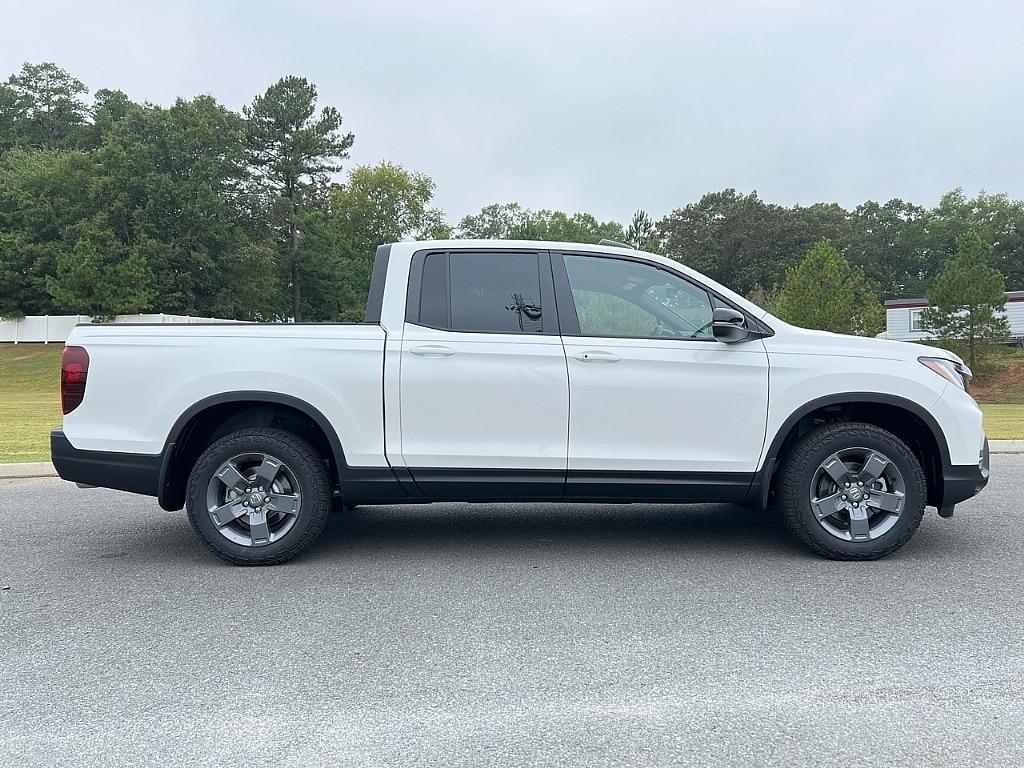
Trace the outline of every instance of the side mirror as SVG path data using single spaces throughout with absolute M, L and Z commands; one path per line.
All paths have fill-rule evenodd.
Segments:
M 714 338 L 725 343 L 734 343 L 746 340 L 751 336 L 750 332 L 746 325 L 746 318 L 739 312 L 730 308 L 717 308 L 713 310 L 712 331 Z

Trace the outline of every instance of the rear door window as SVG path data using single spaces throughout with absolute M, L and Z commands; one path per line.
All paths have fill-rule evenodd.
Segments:
M 518 252 L 456 252 L 432 253 L 425 258 L 422 274 L 419 323 L 446 330 L 497 333 L 542 333 L 544 328 L 541 281 L 541 258 L 538 253 Z

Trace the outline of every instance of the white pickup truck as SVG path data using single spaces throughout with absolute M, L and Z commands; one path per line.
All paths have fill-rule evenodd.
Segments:
M 155 496 L 165 510 L 185 509 L 200 538 L 224 559 L 237 564 L 278 564 L 300 553 L 320 535 L 332 506 L 458 501 L 723 502 L 779 507 L 786 525 L 804 544 L 826 557 L 855 560 L 881 558 L 909 541 L 929 504 L 948 518 L 957 503 L 978 493 L 989 480 L 988 449 L 979 409 L 967 390 L 970 373 L 957 356 L 933 347 L 817 332 L 790 326 L 720 284 L 672 260 L 618 246 L 522 241 L 431 241 L 383 245 L 376 254 L 364 323 L 352 324 L 80 325 L 68 339 L 62 366 L 63 429 L 52 432 L 52 461 L 65 479 Z

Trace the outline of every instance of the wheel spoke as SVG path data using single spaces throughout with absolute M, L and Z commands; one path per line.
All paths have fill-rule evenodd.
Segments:
M 265 547 L 283 538 L 295 527 L 301 507 L 299 488 L 295 473 L 280 459 L 270 452 L 274 449 L 269 445 L 265 448 L 241 452 L 230 456 L 214 471 L 207 484 L 206 496 L 210 520 L 220 535 L 235 545 L 247 547 Z
M 281 462 L 270 456 L 264 456 L 263 461 L 256 473 L 256 482 L 264 487 L 267 492 L 271 491 L 273 482 L 280 470 L 281 466 Z
M 273 493 L 269 495 L 268 506 L 270 510 L 292 515 L 298 514 L 299 500 L 298 494 L 281 494 Z
M 270 543 L 270 534 L 266 512 L 265 510 L 256 511 L 250 512 L 249 517 L 250 532 L 253 546 L 262 546 Z
M 242 498 L 239 497 L 211 510 L 210 514 L 213 520 L 218 527 L 222 527 L 230 523 L 249 511 L 242 503 Z
M 864 502 L 869 506 L 893 514 L 899 514 L 902 510 L 904 499 L 904 494 L 900 492 L 890 492 L 872 491 L 869 497 Z
M 845 505 L 842 499 L 842 492 L 838 492 L 834 494 L 820 499 L 812 499 L 811 504 L 817 518 L 821 520 L 834 514 L 844 508 Z
M 233 464 L 229 463 L 220 470 L 216 476 L 224 485 L 241 493 L 245 491 L 247 481 Z
M 869 486 L 879 479 L 882 473 L 889 464 L 889 460 L 876 452 L 872 452 L 865 461 L 863 466 L 859 474 L 859 479 L 863 482 L 865 486 Z
M 870 530 L 867 511 L 865 507 L 861 506 L 850 509 L 850 531 L 851 535 L 854 540 L 865 540 L 870 538 Z
M 821 467 L 837 485 L 841 488 L 847 483 L 851 481 L 850 473 L 847 468 L 837 454 L 834 454 L 822 463 Z

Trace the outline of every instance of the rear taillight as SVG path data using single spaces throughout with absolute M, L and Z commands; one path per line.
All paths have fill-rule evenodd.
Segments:
M 63 413 L 68 414 L 80 405 L 84 397 L 86 387 L 89 364 L 89 355 L 83 347 L 69 346 L 63 350 L 61 362 L 61 400 Z

